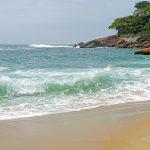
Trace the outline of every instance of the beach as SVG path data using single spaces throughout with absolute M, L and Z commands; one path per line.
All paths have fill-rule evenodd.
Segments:
M 149 150 L 150 148 L 150 104 L 149 100 L 144 102 L 122 104 L 97 108 L 75 112 L 42 116 L 22 119 L 12 120 L 0 121 L 0 149 L 5 150 L 69 150 L 96 150 L 100 149 L 107 150 L 142 150 L 140 149 Z
M 136 49 L 106 48 L 84 49 L 46 45 L 0 45 L 0 58 L 1 62 L 0 71 L 0 150 L 139 150 L 150 150 L 150 72 L 150 58 L 146 56 L 133 55 Z
M 1 2 L 1 19 L 0 62 L 0 150 L 150 150 L 150 56 L 150 16 L 150 1 L 122 1 L 117 0 L 110 2 L 102 0 L 86 1 L 81 0 L 63 1 L 54 1 L 50 0 L 36 1 L 35 0 L 17 1 L 5 1 Z

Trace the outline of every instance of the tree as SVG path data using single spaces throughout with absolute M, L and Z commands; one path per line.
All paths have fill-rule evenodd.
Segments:
M 150 15 L 150 2 L 146 1 L 142 1 L 144 2 L 139 2 L 135 4 L 135 8 L 134 15 L 145 16 L 146 15 Z
M 150 2 L 146 1 L 141 1 L 143 2 L 139 2 L 135 4 L 135 8 L 138 9 L 143 9 L 147 7 L 150 3 Z
M 142 1 L 144 2 L 139 2 L 135 4 L 135 10 L 133 14 L 134 15 L 126 16 L 128 17 L 119 18 L 115 19 L 113 23 L 109 27 L 109 29 L 116 29 L 118 32 L 118 34 L 135 34 L 143 32 L 146 33 L 144 32 L 149 32 L 150 30 L 150 2 L 146 1 Z
M 144 28 L 144 32 L 149 33 L 150 33 L 150 19 L 149 22 L 145 24 Z

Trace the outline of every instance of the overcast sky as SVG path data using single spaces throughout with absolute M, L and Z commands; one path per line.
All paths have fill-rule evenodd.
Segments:
M 39 44 L 41 43 L 46 44 L 66 44 L 75 43 L 81 41 L 87 41 L 97 37 L 110 35 L 115 33 L 115 31 L 109 30 L 108 31 L 108 27 L 114 19 L 114 18 L 132 14 L 133 10 L 134 4 L 140 0 L 0 0 L 0 44 L 30 44 L 34 43 Z

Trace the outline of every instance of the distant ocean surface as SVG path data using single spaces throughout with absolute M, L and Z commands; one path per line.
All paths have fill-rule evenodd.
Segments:
M 34 44 L 32 45 L 0 45 L 0 120 L 3 120 L 39 116 L 48 114 L 68 112 L 108 105 L 112 105 L 122 103 L 150 100 L 150 56 L 146 56 L 134 55 L 135 49 L 104 48 L 86 49 L 73 48 L 68 46 L 64 46 L 38 45 Z

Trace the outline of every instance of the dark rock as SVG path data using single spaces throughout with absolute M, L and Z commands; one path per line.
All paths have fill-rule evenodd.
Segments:
M 83 44 L 83 45 L 79 47 L 81 48 L 91 48 L 102 47 L 106 47 L 115 46 L 115 44 L 114 44 L 116 41 L 117 40 L 117 36 L 115 35 L 113 36 L 111 36 L 103 38 L 99 38 L 88 42 Z
M 73 47 L 80 47 L 85 44 L 83 42 L 79 42 L 81 43 L 75 44 L 74 43 Z
M 95 40 L 91 40 L 93 41 L 90 41 L 86 43 L 79 47 L 82 48 L 92 48 L 101 47 L 101 43 Z
M 146 48 L 135 52 L 134 54 L 146 55 L 150 55 L 150 48 Z

